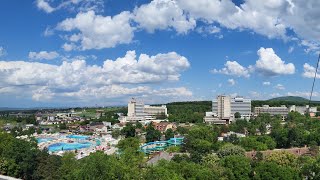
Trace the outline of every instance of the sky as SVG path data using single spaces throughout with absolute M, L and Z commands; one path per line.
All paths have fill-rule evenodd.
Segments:
M 0 6 L 0 107 L 37 107 L 102 106 L 125 105 L 132 96 L 142 100 L 147 104 L 155 104 L 179 101 L 211 100 L 220 94 L 224 94 L 262 100 L 280 96 L 296 96 L 309 97 L 320 47 L 320 25 L 318 19 L 320 15 L 320 1 L 316 0 L 303 1 L 299 0 L 196 0 L 61 0 L 2 0 Z M 313 96 L 313 100 L 320 100 L 320 83 L 317 79 Z

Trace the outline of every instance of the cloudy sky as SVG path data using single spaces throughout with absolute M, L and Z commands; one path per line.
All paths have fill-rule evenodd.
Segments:
M 320 0 L 267 0 L 261 1 L 251 0 L 106 0 L 4 0 L 0 2 L 0 107 L 13 107 L 123 105 L 132 97 L 138 97 L 148 103 L 157 103 L 192 100 L 210 100 L 219 94 L 240 95 L 254 99 L 265 99 L 285 95 L 295 95 L 308 97 L 311 88 L 317 57 L 320 50 L 320 25 L 318 19 L 320 15 Z M 314 98 L 320 100 L 320 82 L 316 80 Z

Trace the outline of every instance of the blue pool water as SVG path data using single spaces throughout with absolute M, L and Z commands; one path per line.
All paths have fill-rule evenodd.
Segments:
M 81 135 L 68 135 L 65 137 L 69 138 L 83 140 L 85 140 L 89 138 L 89 136 Z
M 37 138 L 37 142 L 39 143 L 52 141 L 54 139 L 52 138 Z
M 90 142 L 78 143 L 64 143 L 63 142 L 59 143 L 53 144 L 48 147 L 48 150 L 51 152 L 59 151 L 63 150 L 64 151 L 69 150 L 73 150 L 85 148 L 89 148 L 92 144 Z

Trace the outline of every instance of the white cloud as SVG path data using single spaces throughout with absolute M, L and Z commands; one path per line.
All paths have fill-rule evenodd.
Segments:
M 250 91 L 249 94 L 252 99 L 262 98 L 261 97 L 263 96 L 258 92 L 254 91 Z
M 114 47 L 119 44 L 127 44 L 131 42 L 133 38 L 134 34 L 133 35 L 134 28 L 130 24 L 131 14 L 128 12 L 123 12 L 119 14 L 112 17 L 108 16 L 105 17 L 100 15 L 96 15 L 94 11 L 89 11 L 84 13 L 80 13 L 74 18 L 69 18 L 65 20 L 58 24 L 57 29 L 63 31 L 69 32 L 73 32 L 69 37 L 69 41 L 77 44 L 82 50 L 95 49 L 109 48 Z M 65 48 L 65 44 L 64 48 L 70 50 L 72 48 Z M 77 39 L 73 38 L 77 36 Z
M 255 70 L 260 73 L 266 76 L 286 75 L 287 74 L 294 74 L 295 70 L 295 68 L 294 64 L 290 63 L 286 64 L 279 56 L 277 56 L 272 48 L 264 48 L 262 47 L 257 51 L 259 58 L 256 62 L 256 64 L 254 67 Z
M 215 73 L 219 73 L 223 74 L 236 76 L 241 77 L 250 77 L 250 75 L 248 69 L 242 66 L 236 61 L 227 61 L 224 66 L 226 66 L 220 70 L 214 69 L 210 72 Z
M 92 10 L 96 12 L 103 12 L 104 10 L 104 1 L 102 0 L 66 0 L 62 1 L 52 0 L 36 0 L 36 4 L 38 8 L 39 9 L 44 11 L 47 13 L 51 13 L 58 10 L 64 9 L 70 12 L 86 12 Z M 53 3 L 57 4 L 54 8 L 52 5 Z
M 168 88 L 164 89 L 154 90 L 152 91 L 154 92 L 150 93 L 158 96 L 173 97 L 189 97 L 193 95 L 193 93 L 191 91 L 184 87 L 181 87 L 177 88 Z
M 170 28 L 174 28 L 178 33 L 186 33 L 190 30 L 194 29 L 196 25 L 196 21 L 192 18 L 188 18 L 186 14 L 184 14 L 183 10 L 179 8 L 176 2 L 171 0 L 154 0 L 147 4 L 142 5 L 134 10 L 134 20 L 138 23 L 140 27 L 145 29 L 149 32 L 153 32 L 158 29 L 161 30 L 165 30 Z
M 1 46 L 0 47 L 0 57 L 5 56 L 7 53 L 5 49 Z
M 234 86 L 236 83 L 237 82 L 233 79 L 228 79 L 228 83 L 232 86 Z
M 43 34 L 45 37 L 52 36 L 54 33 L 54 29 L 53 29 L 50 27 L 46 27 L 45 32 L 44 30 Z
M 72 43 L 66 43 L 62 45 L 62 48 L 66 51 L 68 52 L 74 50 L 78 49 L 76 45 Z
M 221 25 L 229 29 L 248 29 L 271 38 L 278 37 L 285 37 L 286 29 L 285 25 L 281 23 L 278 18 L 274 17 L 269 13 L 257 10 L 256 11 L 257 5 L 251 5 L 250 1 L 245 2 L 239 7 L 235 5 L 232 1 L 206 0 L 177 0 L 178 4 L 182 9 L 190 14 L 190 16 L 208 23 L 208 24 L 212 23 L 217 22 Z M 269 1 L 269 6 L 271 6 Z
M 281 84 L 277 84 L 277 85 L 273 87 L 279 90 L 284 90 L 286 88 Z
M 15 89 L 23 89 L 23 93 L 30 96 L 34 101 L 48 101 L 63 97 L 73 97 L 82 100 L 88 100 L 90 97 L 95 98 L 101 97 L 105 98 L 118 97 L 122 97 L 128 95 L 155 93 L 159 96 L 192 96 L 192 92 L 183 87 L 167 89 L 154 89 L 146 85 L 152 85 L 163 82 L 178 81 L 182 72 L 190 67 L 188 60 L 184 57 L 174 52 L 152 56 L 142 54 L 137 58 L 135 51 L 128 51 L 125 56 L 114 60 L 105 60 L 103 66 L 93 65 L 89 65 L 83 60 L 75 60 L 71 62 L 64 61 L 61 65 L 54 65 L 36 62 L 14 61 L 0 61 L 0 87 L 6 87 L 3 91 L 11 87 L 15 87 Z M 135 87 L 131 87 L 133 83 Z M 138 85 L 143 84 L 143 86 Z
M 294 49 L 293 45 L 292 47 L 291 45 L 288 50 L 288 53 L 292 53 Z
M 37 89 L 36 89 L 31 93 L 33 93 L 32 95 L 32 99 L 36 101 L 47 101 L 52 99 L 55 94 L 51 92 L 51 91 L 48 87 L 44 86 L 42 87 L 41 87 Z
M 203 26 L 196 28 L 196 31 L 201 34 L 214 34 L 222 32 L 220 31 L 222 30 L 218 27 L 213 25 L 208 25 L 210 26 Z
M 310 92 L 294 91 L 296 92 L 288 92 L 287 95 L 290 96 L 297 96 L 309 98 L 310 96 Z M 320 95 L 320 93 L 316 92 L 313 92 L 313 97 L 319 97 Z
M 312 66 L 307 63 L 306 62 L 303 66 L 304 71 L 302 75 L 304 77 L 310 78 L 314 78 L 315 74 L 316 68 Z M 320 78 L 320 74 L 318 72 L 316 76 L 318 78 Z
M 40 60 L 50 60 L 55 59 L 59 57 L 59 54 L 55 51 L 48 52 L 46 51 L 41 51 L 39 52 L 29 52 L 29 56 L 28 54 L 29 59 Z
M 264 84 L 263 85 L 267 86 L 271 85 L 271 83 L 267 81 L 262 83 Z
M 37 0 L 36 3 L 36 4 L 38 8 L 39 9 L 45 11 L 46 13 L 50 13 L 56 10 L 54 9 L 56 8 L 51 7 L 49 3 L 48 4 L 48 0 Z

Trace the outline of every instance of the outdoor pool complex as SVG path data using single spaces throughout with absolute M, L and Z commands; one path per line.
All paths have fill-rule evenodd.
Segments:
M 89 148 L 92 144 L 89 142 L 85 142 L 83 143 L 56 143 L 49 146 L 48 148 L 50 152 L 62 151 L 75 150 L 85 148 Z
M 38 143 L 47 142 L 54 140 L 53 138 L 37 138 L 37 141 Z
M 86 141 L 90 138 L 89 136 L 81 135 L 68 135 L 60 138 L 64 139 L 66 138 L 68 139 L 77 141 L 75 142 L 59 142 L 49 145 L 48 148 L 49 152 L 64 151 L 72 150 L 76 150 L 86 148 L 88 148 L 93 145 L 100 145 L 101 143 L 102 142 L 98 139 L 94 140 L 97 142 L 95 144 L 88 141 Z M 56 139 L 54 138 L 37 138 L 37 142 L 39 143 L 48 142 Z
M 67 135 L 66 137 L 68 138 L 80 140 L 85 140 L 89 139 L 89 136 L 81 135 Z

